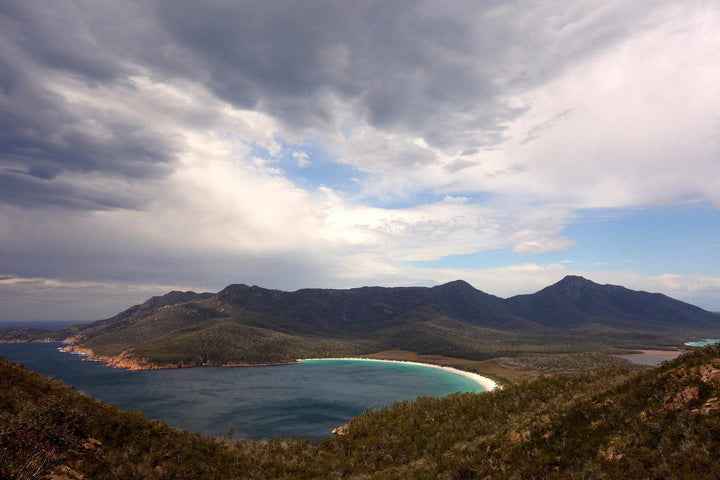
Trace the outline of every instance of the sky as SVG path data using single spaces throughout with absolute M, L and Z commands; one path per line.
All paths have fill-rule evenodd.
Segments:
M 536 291 L 570 274 L 667 295 L 720 312 L 720 47 L 720 3 L 711 1 L 369 1 L 7 0 L 0 3 L 0 322 L 103 319 L 152 296 L 175 290 L 216 291 L 233 282 L 280 289 L 431 285 L 462 278 L 480 290 L 503 297 Z

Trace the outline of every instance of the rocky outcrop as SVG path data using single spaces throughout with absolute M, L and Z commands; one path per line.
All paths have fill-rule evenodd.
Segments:
M 720 386 L 720 367 L 716 366 L 712 364 L 708 364 L 697 367 L 697 373 L 699 376 L 701 381 L 711 384 L 715 386 Z
M 699 387 L 688 387 L 678 392 L 673 396 L 666 396 L 664 400 L 664 409 L 671 411 L 680 409 L 691 402 L 699 399 L 700 392 Z
M 206 366 L 215 367 L 237 367 L 260 366 L 283 365 L 300 363 L 296 361 L 289 362 L 267 363 L 224 363 L 201 358 L 191 361 L 183 361 L 172 363 L 159 363 L 153 362 L 144 357 L 138 357 L 134 355 L 133 349 L 128 349 L 115 356 L 110 356 L 98 355 L 89 348 L 73 344 L 68 344 L 60 350 L 70 353 L 84 355 L 90 360 L 102 362 L 109 366 L 133 371 L 142 370 L 172 369 L 181 368 L 189 368 Z
M 332 430 L 332 434 L 336 435 L 337 436 L 347 435 L 349 432 L 349 424 L 344 424 Z
M 105 356 L 94 353 L 91 349 L 72 344 L 62 347 L 62 351 L 70 353 L 83 355 L 91 360 L 100 361 L 110 366 L 131 370 L 146 370 L 162 368 L 178 368 L 174 367 L 154 364 L 143 358 L 138 358 L 134 356 L 131 350 L 124 350 L 121 354 L 114 356 Z

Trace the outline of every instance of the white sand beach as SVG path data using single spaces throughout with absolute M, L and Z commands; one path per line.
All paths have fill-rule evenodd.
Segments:
M 407 361 L 374 359 L 351 357 L 344 358 L 324 358 L 302 359 L 298 359 L 297 362 L 327 360 L 347 360 L 369 362 L 378 362 L 404 364 L 426 367 L 448 371 L 465 377 L 471 379 L 482 386 L 487 391 L 491 391 L 502 387 L 492 380 L 475 373 L 465 371 L 450 367 L 431 364 Z

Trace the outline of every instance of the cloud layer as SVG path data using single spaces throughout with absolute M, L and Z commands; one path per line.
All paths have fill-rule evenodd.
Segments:
M 487 269 L 414 269 L 412 263 L 489 250 L 506 250 L 525 257 L 563 251 L 578 244 L 563 232 L 582 209 L 619 208 L 710 202 L 720 209 L 720 58 L 720 9 L 708 2 L 408 2 L 400 3 L 304 1 L 300 2 L 70 1 L 45 2 L 25 0 L 0 5 L 0 274 L 13 278 L 61 282 L 69 290 L 83 282 L 102 285 L 176 285 L 215 288 L 237 281 L 281 288 L 433 282 L 456 274 L 495 294 L 522 289 L 566 272 L 531 258 L 521 259 L 498 275 Z M 642 271 L 634 284 L 687 294 L 699 277 L 693 271 L 667 271 L 663 281 Z M 342 188 L 313 181 L 312 170 L 325 162 L 343 165 Z M 718 283 L 703 276 L 704 298 L 720 298 Z M 0 317 L 20 314 L 7 294 Z M 307 153 L 308 142 L 319 146 L 323 159 Z M 525 265 L 537 265 L 550 276 L 540 277 Z

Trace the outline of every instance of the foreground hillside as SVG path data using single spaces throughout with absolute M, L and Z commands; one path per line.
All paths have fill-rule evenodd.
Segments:
M 597 284 L 581 277 L 570 276 L 534 294 L 503 299 L 483 292 L 460 280 L 431 288 L 418 287 L 398 288 L 365 287 L 345 290 L 309 289 L 287 292 L 244 285 L 231 285 L 217 293 L 172 292 L 135 306 L 109 319 L 52 332 L 26 329 L 0 331 L 0 341 L 30 341 L 57 340 L 72 344 L 75 349 L 121 367 L 142 368 L 236 364 L 286 363 L 298 358 L 364 355 L 391 350 L 409 351 L 420 354 L 453 356 L 478 361 L 501 357 L 528 354 L 563 354 L 575 352 L 616 352 L 620 349 L 675 346 L 687 340 L 720 332 L 720 316 L 660 294 L 633 291 L 619 286 Z
M 413 403 L 403 402 L 377 412 L 367 412 L 349 423 L 349 433 L 314 444 L 303 439 L 248 442 L 217 440 L 183 432 L 145 419 L 141 414 L 125 412 L 81 394 L 69 387 L 0 358 L 0 478 L 40 478 L 52 472 L 65 474 L 63 478 L 120 479 L 408 479 L 513 479 L 720 478 L 720 346 L 693 351 L 660 367 L 636 373 L 617 368 L 586 371 L 570 376 L 550 376 L 490 393 L 450 395 L 441 399 L 423 398 Z

